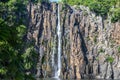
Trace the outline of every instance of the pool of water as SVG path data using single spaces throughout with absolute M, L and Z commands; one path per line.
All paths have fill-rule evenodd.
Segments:
M 39 80 L 63 80 L 59 78 L 38 78 L 40 79 L 36 79 Z

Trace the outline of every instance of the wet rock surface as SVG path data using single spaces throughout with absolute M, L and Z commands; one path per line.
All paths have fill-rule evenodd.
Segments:
M 92 78 L 105 79 L 120 79 L 120 56 L 119 58 L 120 53 L 118 49 L 120 45 L 120 24 L 119 22 L 113 23 L 111 23 L 110 18 L 109 16 L 105 21 L 101 16 L 97 16 L 86 7 L 82 6 L 77 7 L 73 6 L 71 7 L 67 5 L 59 4 L 60 6 L 60 19 L 61 23 L 62 41 L 62 49 L 61 58 L 62 66 L 61 77 L 65 79 L 74 78 L 83 78 L 81 79 L 89 78 L 94 79 Z M 37 66 L 37 70 L 36 77 L 53 77 L 54 68 L 52 61 L 52 54 L 54 53 L 55 57 L 54 58 L 56 64 L 57 62 L 57 51 L 58 43 L 57 28 L 56 30 L 57 24 L 57 10 L 58 4 L 56 3 L 42 3 L 44 4 L 32 5 L 31 10 L 31 24 L 29 28 L 29 36 L 28 34 L 29 39 L 34 39 L 36 49 L 39 54 L 39 58 Z

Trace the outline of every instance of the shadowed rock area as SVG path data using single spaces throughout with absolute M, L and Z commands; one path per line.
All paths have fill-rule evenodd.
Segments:
M 119 79 L 120 77 L 120 59 L 119 54 L 120 56 L 120 52 L 118 49 L 120 46 L 120 22 L 112 23 L 111 24 L 110 16 L 108 16 L 108 18 L 104 20 L 101 16 L 97 16 L 86 7 L 82 6 L 76 7 L 77 6 L 72 6 L 60 4 L 60 20 L 61 24 L 62 40 L 62 49 L 61 58 L 62 66 L 61 75 L 60 77 L 64 79 L 70 79 L 74 78 L 75 79 L 79 78 L 84 79 L 88 78 L 93 79 L 93 78 L 102 79 Z M 37 70 L 36 77 L 39 78 L 44 78 L 53 77 L 54 70 L 54 66 L 52 66 L 52 58 L 53 51 L 55 56 L 54 59 L 56 64 L 57 62 L 57 50 L 58 45 L 57 26 L 57 21 L 58 19 L 57 14 L 57 10 L 58 4 L 56 3 L 43 3 L 41 4 L 33 5 L 32 3 L 31 8 L 31 21 L 30 23 L 28 35 L 27 35 L 30 40 L 33 39 L 35 40 L 35 44 L 36 50 L 39 54 L 39 57 L 37 65 Z

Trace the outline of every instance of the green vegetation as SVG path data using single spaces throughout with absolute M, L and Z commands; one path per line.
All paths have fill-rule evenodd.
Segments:
M 96 60 L 99 60 L 99 57 L 96 57 Z
M 49 2 L 49 0 L 31 0 L 31 2 L 36 3 L 47 2 Z
M 108 62 L 113 63 L 114 59 L 113 57 L 109 56 L 106 58 L 107 63 Z
M 120 45 L 118 48 L 118 53 L 120 53 Z
M 26 39 L 25 41 L 27 31 L 26 28 L 27 25 L 29 25 L 25 22 L 27 18 L 26 17 L 28 13 L 27 10 L 27 4 L 31 2 L 24 0 L 26 1 L 20 0 L 3 0 L 1 1 L 0 2 L 0 79 L 9 80 L 33 80 L 35 78 L 35 74 L 30 71 L 34 70 L 36 68 L 36 64 L 37 58 L 38 55 L 36 54 L 33 46 L 34 42 L 28 43 L 26 43 Z
M 95 45 L 97 42 L 97 36 L 93 36 L 95 37 L 93 38 Z
M 102 49 L 104 48 L 99 48 L 101 49 L 97 52 L 99 53 L 103 53 L 106 52 Z
M 91 9 L 90 10 L 94 12 L 98 15 L 100 15 L 104 18 L 106 18 L 108 13 L 112 16 L 112 17 L 111 21 L 114 22 L 116 22 L 120 20 L 120 0 L 73 0 L 75 1 L 71 0 L 62 0 L 63 3 L 71 5 L 82 5 L 87 6 Z
M 26 27 L 28 27 L 28 24 L 26 23 L 28 14 L 29 14 L 27 11 L 27 4 L 28 6 L 31 2 L 32 3 L 49 2 L 49 0 L 0 0 L 0 80 L 34 80 L 35 76 L 35 74 L 31 71 L 34 70 L 35 72 L 37 58 L 38 56 L 35 52 L 34 47 L 34 43 L 32 40 L 31 43 L 27 43 L 26 39 L 25 41 L 27 31 Z M 93 11 L 97 14 L 103 16 L 103 17 L 107 15 L 109 12 L 112 16 L 112 22 L 116 22 L 116 21 L 120 20 L 120 4 L 119 0 L 73 0 L 64 0 L 62 1 L 66 4 L 75 5 L 83 5 L 87 6 Z M 111 63 L 114 59 L 112 57 L 108 57 L 107 60 L 107 61 Z M 45 61 L 46 55 L 44 55 L 41 62 L 44 63 Z M 97 42 L 97 36 L 95 36 L 94 41 L 95 42 Z M 41 43 L 44 45 L 47 42 L 45 41 Z M 51 43 L 50 45 L 53 47 L 55 45 Z M 118 52 L 120 52 L 120 48 L 118 48 Z M 100 52 L 103 52 L 103 50 L 100 50 Z M 62 8 L 65 9 L 64 5 Z M 85 14 L 86 15 L 87 15 L 86 11 Z M 66 43 L 67 39 L 65 42 Z M 89 41 L 89 38 L 88 39 Z
M 120 8 L 114 8 L 116 9 L 112 10 L 111 11 L 112 16 L 111 21 L 114 23 L 120 20 Z
M 86 40 L 89 41 L 90 39 L 89 35 L 87 38 L 86 36 Z

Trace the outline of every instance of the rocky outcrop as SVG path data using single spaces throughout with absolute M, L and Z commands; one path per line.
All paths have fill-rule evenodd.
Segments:
M 118 22 L 114 23 L 114 24 L 110 22 L 110 17 L 108 17 L 105 21 L 101 16 L 97 16 L 86 7 L 82 6 L 73 6 L 71 7 L 67 5 L 59 4 L 61 6 L 60 9 L 61 30 L 62 34 L 62 51 L 61 55 L 62 65 L 61 77 L 65 79 L 72 78 L 79 78 L 86 79 L 84 78 L 112 79 L 116 79 L 120 78 L 120 60 L 118 48 L 120 45 L 120 35 L 119 37 L 120 29 L 120 23 Z M 57 53 L 57 48 L 58 44 L 57 39 L 58 41 L 57 34 L 57 28 L 56 30 L 57 24 L 57 10 L 58 4 L 54 3 L 48 4 L 50 3 L 42 3 L 44 4 L 32 5 L 31 12 L 31 27 L 29 27 L 28 37 L 31 39 L 33 38 L 35 41 L 35 46 L 36 50 L 39 54 L 39 58 L 37 66 L 37 70 L 36 77 L 52 77 L 54 72 L 54 66 L 52 66 L 52 58 L 53 52 L 55 56 L 54 58 L 56 61 Z

